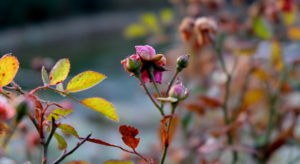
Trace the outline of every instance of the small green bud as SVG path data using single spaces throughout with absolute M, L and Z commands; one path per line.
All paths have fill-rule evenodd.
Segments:
M 130 55 L 132 56 L 125 58 L 127 59 L 122 60 L 121 63 L 123 66 L 126 72 L 133 74 L 135 74 L 135 75 L 140 73 L 141 66 L 141 62 L 139 57 L 136 55 Z
M 181 71 L 188 66 L 189 60 L 189 55 L 184 55 L 177 58 L 177 71 Z

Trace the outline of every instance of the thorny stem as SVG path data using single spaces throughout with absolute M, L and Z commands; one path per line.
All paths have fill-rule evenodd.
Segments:
M 59 159 L 57 159 L 52 163 L 54 164 L 58 164 L 62 161 L 67 157 L 77 150 L 80 146 L 86 142 L 91 136 L 92 135 L 91 133 L 81 141 L 78 143 L 77 144 L 73 149 L 68 152 L 64 151 L 58 158 Z
M 173 116 L 175 112 L 176 108 L 178 104 L 178 102 L 174 102 L 176 103 L 172 103 L 171 107 L 172 105 L 171 117 L 168 123 L 167 132 L 169 134 L 173 118 Z M 160 164 L 164 164 L 167 154 L 169 146 L 169 144 L 165 144 L 164 147 L 163 153 L 161 159 Z M 169 135 L 168 136 L 169 138 Z
M 230 86 L 232 78 L 230 73 L 227 69 L 226 65 L 222 51 L 222 46 L 218 47 L 216 43 L 214 42 L 213 46 L 216 51 L 218 59 L 220 63 L 222 69 L 226 75 L 225 90 L 224 101 L 222 107 L 222 109 L 224 117 L 225 124 L 228 125 L 231 123 L 231 119 L 228 114 L 228 102 L 230 94 Z M 233 150 L 232 154 L 233 158 L 232 160 L 232 164 L 235 164 L 238 160 L 238 155 L 237 151 Z M 227 134 L 227 139 L 229 144 L 232 145 L 233 145 L 233 140 L 232 135 L 230 131 L 228 131 Z
M 141 84 L 145 91 L 147 95 L 155 106 L 159 111 L 162 116 L 164 116 L 164 113 L 162 109 L 156 102 L 147 88 L 143 80 L 142 79 L 140 74 L 139 74 L 135 76 L 139 79 Z

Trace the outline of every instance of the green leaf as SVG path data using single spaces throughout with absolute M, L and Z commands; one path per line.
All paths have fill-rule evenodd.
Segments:
M 78 138 L 79 138 L 79 136 L 76 130 L 75 129 L 75 128 L 68 124 L 59 124 L 58 128 L 61 129 L 64 134 L 69 134 L 74 136 Z
M 51 71 L 50 74 L 50 85 L 55 85 L 59 83 L 60 83 L 66 79 L 69 73 L 70 69 L 70 63 L 69 59 L 60 59 L 54 66 Z
M 44 66 L 43 66 L 41 70 L 42 81 L 43 81 L 44 86 L 46 86 L 50 83 L 49 78 L 47 71 Z
M 119 120 L 118 116 L 114 107 L 111 103 L 106 100 L 102 98 L 96 97 L 91 97 L 93 98 L 88 98 L 81 101 L 82 104 L 98 112 L 99 112 L 105 116 L 115 121 L 117 121 Z
M 54 136 L 56 140 L 58 145 L 58 149 L 61 150 L 65 150 L 67 147 L 67 143 L 63 137 L 57 133 L 54 133 Z
M 166 24 L 170 24 L 174 19 L 174 14 L 172 10 L 167 8 L 164 9 L 160 11 L 160 16 L 162 23 Z
M 68 115 L 73 112 L 73 109 L 56 109 L 54 110 L 48 115 L 47 120 L 51 121 L 52 119 L 50 118 L 54 117 L 55 120 L 57 120 Z
M 156 17 L 153 13 L 146 13 L 142 15 L 141 16 L 140 18 L 142 23 L 149 29 L 154 33 L 156 34 L 160 34 L 162 31 L 161 27 L 160 27 Z
M 71 79 L 67 85 L 65 93 L 66 92 L 78 92 L 90 88 L 104 80 L 106 77 L 106 76 L 100 73 L 92 71 L 86 71 L 77 75 L 73 78 Z
M 272 32 L 270 26 L 266 20 L 262 17 L 257 17 L 253 18 L 253 30 L 255 34 L 259 37 L 263 39 L 271 39 L 272 37 Z

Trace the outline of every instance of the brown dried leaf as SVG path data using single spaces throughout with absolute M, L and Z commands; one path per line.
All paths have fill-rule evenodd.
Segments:
M 138 129 L 135 128 L 130 126 L 125 125 L 121 125 L 119 128 L 119 131 L 122 136 L 122 139 L 125 144 L 129 147 L 133 149 L 134 149 L 138 146 L 140 139 L 141 138 L 135 138 L 138 133 L 139 133 Z
M 221 106 L 222 104 L 220 100 L 213 98 L 202 95 L 201 96 L 200 94 L 199 99 L 205 106 L 212 108 L 217 108 Z

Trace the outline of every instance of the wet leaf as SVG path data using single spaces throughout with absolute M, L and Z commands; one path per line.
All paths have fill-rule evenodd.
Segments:
M 50 81 L 50 85 L 55 85 L 59 83 L 60 83 L 66 79 L 69 73 L 70 69 L 70 63 L 69 59 L 64 58 L 66 59 L 61 59 L 55 64 L 50 73 L 50 78 L 49 76 Z
M 78 138 L 79 138 L 79 136 L 77 132 L 74 127 L 68 124 L 59 124 L 58 128 L 62 130 L 63 133 L 72 135 Z
M 57 133 L 54 133 L 54 137 L 56 140 L 58 145 L 58 149 L 61 150 L 63 150 L 67 148 L 67 144 L 65 140 L 62 136 Z
M 106 76 L 100 73 L 93 71 L 86 71 L 77 75 L 70 80 L 67 85 L 65 93 L 66 92 L 78 92 L 90 88 L 104 80 L 106 77 Z
M 61 118 L 66 116 L 73 112 L 73 109 L 56 109 L 54 110 L 48 115 L 47 120 L 51 121 L 52 119 L 50 118 L 54 117 L 55 120 L 61 119 Z
M 102 164 L 133 164 L 135 163 L 131 161 L 127 161 L 115 160 L 108 160 L 110 161 L 106 161 Z
M 5 54 L 0 60 L 0 88 L 9 84 L 14 78 L 19 68 L 19 62 L 16 57 L 15 57 L 10 54 Z
M 129 147 L 133 149 L 137 148 L 138 144 L 139 144 L 140 138 L 136 138 L 136 134 L 137 136 L 139 132 L 138 129 L 134 128 L 135 127 L 125 125 L 121 125 L 119 128 L 119 132 L 121 133 L 123 142 Z
M 111 103 L 106 100 L 102 98 L 96 97 L 91 97 L 93 98 L 88 98 L 81 101 L 82 104 L 102 114 L 110 119 L 115 120 L 113 121 L 117 121 L 119 120 L 118 116 L 114 107 Z

